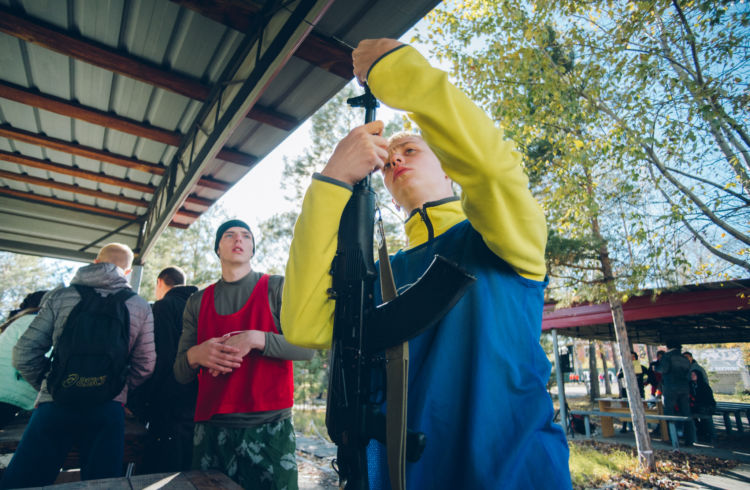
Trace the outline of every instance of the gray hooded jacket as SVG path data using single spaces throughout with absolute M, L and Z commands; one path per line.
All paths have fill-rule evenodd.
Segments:
M 112 263 L 97 263 L 80 268 L 71 282 L 71 286 L 58 289 L 50 293 L 42 309 L 16 344 L 13 350 L 13 364 L 25 380 L 40 391 L 37 403 L 53 401 L 46 388 L 46 366 L 45 353 L 56 344 L 68 316 L 73 308 L 80 300 L 80 295 L 72 285 L 76 284 L 94 287 L 98 293 L 107 296 L 115 293 L 124 288 L 130 288 L 127 280 L 119 268 Z M 130 315 L 130 363 L 127 381 L 122 391 L 114 400 L 126 403 L 128 389 L 133 389 L 150 377 L 153 371 L 156 357 L 154 345 L 153 318 L 150 306 L 143 298 L 134 295 L 125 302 Z

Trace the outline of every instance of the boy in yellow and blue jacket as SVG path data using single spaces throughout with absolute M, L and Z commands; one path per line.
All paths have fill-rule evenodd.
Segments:
M 388 143 L 380 134 L 384 126 L 379 120 L 355 129 L 340 142 L 323 171 L 315 175 L 306 195 L 291 246 L 281 316 L 289 342 L 320 349 L 330 346 L 335 305 L 325 292 L 332 284 L 329 268 L 336 251 L 339 221 L 354 184 L 378 168 L 395 202 L 409 214 L 405 224 L 410 247 L 390 257 L 397 288 L 406 288 L 423 274 L 435 254 L 446 256 L 478 279 L 437 325 L 409 342 L 408 428 L 427 434 L 427 446 L 420 460 L 406 465 L 406 482 L 409 489 L 438 488 L 570 488 L 568 449 L 562 428 L 552 422 L 553 407 L 545 386 L 551 369 L 540 343 L 543 292 L 547 284 L 544 257 L 546 226 L 543 212 L 531 194 L 518 152 L 480 108 L 449 82 L 447 74 L 432 67 L 415 49 L 392 39 L 364 40 L 353 53 L 354 73 L 361 82 L 367 82 L 376 97 L 389 106 L 407 111 L 422 131 L 422 135 L 397 135 Z M 370 488 L 389 488 L 385 447 L 373 440 L 368 448 Z M 453 195 L 451 180 L 462 187 L 461 199 Z

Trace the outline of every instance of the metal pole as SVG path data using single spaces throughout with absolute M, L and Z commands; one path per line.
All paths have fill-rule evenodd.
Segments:
M 554 358 L 556 369 L 556 376 L 558 391 L 558 400 L 561 419 L 561 423 L 567 438 L 568 428 L 568 420 L 566 402 L 563 378 L 563 374 L 561 370 L 557 332 L 554 328 L 552 332 L 554 354 Z
M 143 265 L 133 265 L 132 270 L 129 276 L 131 287 L 137 294 L 139 291 L 142 275 Z

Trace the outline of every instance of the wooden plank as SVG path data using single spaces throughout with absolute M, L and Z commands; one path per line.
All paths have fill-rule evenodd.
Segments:
M 255 105 L 249 112 L 247 116 L 249 118 L 268 125 L 287 131 L 291 131 L 299 125 L 301 122 L 290 116 L 260 105 Z
M 162 175 L 165 171 L 165 167 L 160 165 L 116 154 L 111 152 L 90 147 L 15 128 L 6 124 L 0 124 L 0 136 L 19 141 L 48 148 L 59 151 L 95 160 L 109 163 L 141 171 L 158 175 Z
M 53 188 L 73 193 L 80 194 L 139 207 L 147 208 L 149 204 L 147 200 L 134 199 L 119 195 L 104 192 L 100 190 L 86 188 L 76 185 L 72 185 L 59 182 L 53 180 L 36 178 L 26 174 L 21 174 L 0 170 L 0 178 L 18 181 L 49 188 Z
M 138 219 L 138 215 L 108 209 L 56 198 L 18 191 L 6 188 L 0 187 L 0 194 L 6 195 L 26 200 L 45 203 L 70 209 L 80 210 L 90 212 L 96 214 L 110 216 L 125 219 L 130 221 L 134 221 Z
M 304 40 L 294 54 L 295 56 L 323 69 L 344 79 L 349 80 L 353 78 L 352 50 L 338 41 L 324 37 L 312 31 L 309 36 Z
M 49 171 L 106 184 L 123 187 L 146 193 L 154 193 L 155 187 L 147 184 L 143 184 L 124 179 L 112 177 L 96 172 L 89 171 L 65 165 L 42 160 L 0 150 L 0 160 Z
M 0 85 L 0 97 L 4 98 L 69 117 L 86 121 L 93 124 L 106 127 L 173 146 L 179 146 L 181 137 L 179 133 L 153 126 L 143 122 L 119 116 L 113 113 L 90 108 L 68 100 L 53 96 L 3 81 Z
M 139 59 L 124 51 L 111 48 L 103 44 L 77 36 L 36 19 L 12 11 L 6 8 L 0 7 L 0 30 L 25 41 L 119 74 L 198 100 L 207 100 L 210 91 L 209 87 L 198 80 L 168 70 L 147 60 Z
M 224 474 L 213 470 L 208 471 L 194 471 L 175 473 L 162 473 L 116 478 L 61 483 L 54 486 L 55 490 L 84 490 L 97 489 L 120 490 L 135 490 L 163 488 L 169 488 L 191 490 L 205 490 L 214 489 L 241 490 L 241 487 Z
M 217 153 L 216 158 L 222 160 L 246 167 L 251 168 L 255 166 L 258 162 L 258 157 L 240 151 L 225 147 Z

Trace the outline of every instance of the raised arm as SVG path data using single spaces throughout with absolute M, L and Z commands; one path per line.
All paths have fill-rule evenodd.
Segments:
M 515 149 L 514 143 L 504 138 L 504 134 L 484 112 L 450 82 L 446 73 L 431 66 L 414 48 L 389 39 L 363 41 L 354 53 L 355 74 L 361 78 L 365 76 L 374 95 L 384 103 L 394 108 L 407 111 L 420 128 L 424 139 L 439 159 L 446 174 L 462 187 L 462 204 L 466 215 L 492 251 L 512 266 L 521 276 L 542 281 L 546 273 L 544 254 L 546 243 L 546 225 L 543 212 L 528 188 L 528 179 L 521 166 L 521 156 Z

